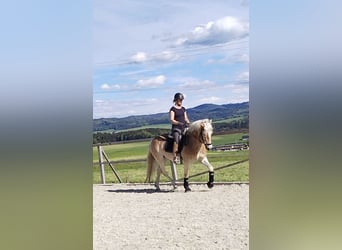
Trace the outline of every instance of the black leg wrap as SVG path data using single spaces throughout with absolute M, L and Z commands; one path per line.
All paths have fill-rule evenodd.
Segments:
M 214 185 L 214 172 L 209 172 L 209 180 L 207 184 L 208 188 L 212 188 Z
M 191 191 L 190 187 L 189 186 L 188 178 L 184 178 L 184 184 L 185 192 Z

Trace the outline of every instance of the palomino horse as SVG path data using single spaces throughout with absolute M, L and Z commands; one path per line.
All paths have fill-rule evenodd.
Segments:
M 185 192 L 191 191 L 188 181 L 189 177 L 189 170 L 190 166 L 193 162 L 198 161 L 205 165 L 209 171 L 209 179 L 207 186 L 211 189 L 214 185 L 214 169 L 207 159 L 207 151 L 212 148 L 211 137 L 213 132 L 212 121 L 208 119 L 204 119 L 193 122 L 189 127 L 184 136 L 186 136 L 185 140 L 186 142 L 180 153 L 184 164 L 184 184 Z M 166 161 L 174 159 L 173 153 L 166 152 L 165 147 L 167 142 L 166 138 L 162 136 L 158 136 L 151 141 L 147 158 L 147 176 L 145 182 L 150 182 L 153 170 L 157 169 L 157 175 L 155 183 L 156 190 L 160 190 L 159 183 L 161 173 L 169 179 L 172 183 L 174 188 L 176 188 L 175 180 L 169 176 L 165 168 Z

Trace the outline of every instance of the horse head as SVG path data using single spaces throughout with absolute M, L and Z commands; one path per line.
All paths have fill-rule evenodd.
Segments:
M 212 124 L 212 120 L 206 119 L 204 120 L 202 120 L 201 125 L 200 140 L 205 146 L 207 150 L 213 149 L 212 148 L 212 141 L 211 141 L 213 130 Z

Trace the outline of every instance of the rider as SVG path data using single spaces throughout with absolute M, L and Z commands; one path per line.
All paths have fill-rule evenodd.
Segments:
M 174 106 L 171 107 L 169 113 L 169 118 L 172 125 L 172 133 L 174 140 L 173 149 L 174 161 L 176 164 L 180 164 L 180 160 L 179 155 L 177 155 L 178 148 L 180 137 L 186 127 L 189 125 L 190 121 L 189 121 L 185 107 L 182 106 L 182 102 L 184 99 L 184 95 L 181 93 L 176 93 L 174 96 Z

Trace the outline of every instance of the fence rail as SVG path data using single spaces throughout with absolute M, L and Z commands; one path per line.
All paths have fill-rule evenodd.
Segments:
M 229 144 L 214 146 L 212 150 L 217 151 L 226 151 L 243 150 L 249 150 L 249 145 L 246 143 L 236 143 L 232 144 Z
M 101 180 L 102 184 L 106 184 L 105 177 L 104 167 L 105 161 L 102 160 L 104 156 L 107 162 L 107 163 L 111 168 L 113 172 L 116 176 L 120 183 L 122 183 L 122 181 L 118 173 L 112 164 L 124 163 L 137 162 L 143 162 L 147 160 L 147 159 L 124 160 L 118 161 L 110 161 L 108 157 L 104 151 L 103 152 L 102 146 L 98 146 L 99 162 L 100 169 L 101 175 Z M 249 161 L 249 159 L 244 159 L 239 161 L 222 166 L 215 168 L 214 167 L 214 171 L 218 171 L 218 170 L 234 166 L 240 164 L 244 162 Z M 178 179 L 176 165 L 171 160 L 170 162 L 171 166 L 172 176 L 175 181 L 180 181 L 184 180 L 184 178 Z M 189 176 L 189 178 L 192 178 L 198 176 L 203 175 L 208 173 L 208 170 Z

